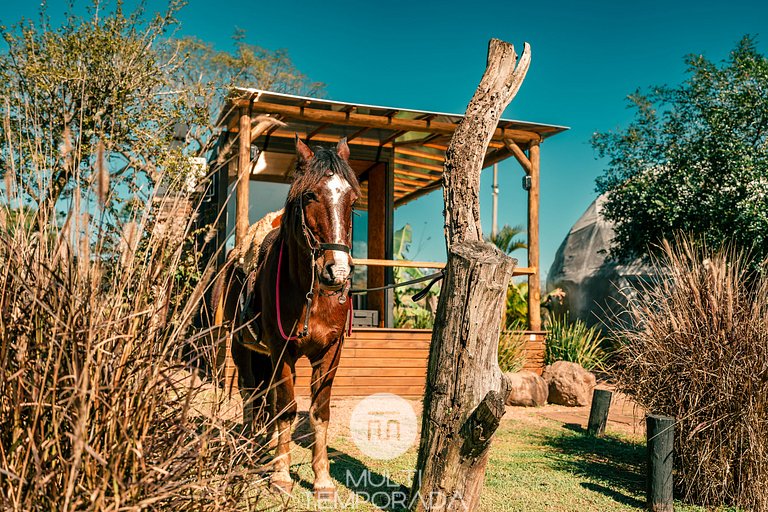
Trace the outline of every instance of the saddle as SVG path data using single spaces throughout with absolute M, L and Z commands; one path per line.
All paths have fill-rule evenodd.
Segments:
M 249 228 L 243 249 L 238 253 L 234 254 L 235 260 L 235 270 L 234 274 L 237 286 L 241 289 L 237 303 L 237 312 L 239 324 L 244 327 L 238 341 L 247 348 L 264 353 L 268 353 L 268 348 L 263 342 L 261 324 L 259 317 L 260 312 L 254 306 L 253 296 L 256 291 L 256 281 L 259 270 L 262 266 L 271 247 L 274 243 L 279 233 L 279 225 L 283 210 L 267 215 Z M 266 225 L 273 228 L 264 235 Z

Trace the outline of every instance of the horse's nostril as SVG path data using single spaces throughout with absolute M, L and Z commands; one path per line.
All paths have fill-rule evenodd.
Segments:
M 334 266 L 332 263 L 325 265 L 325 269 L 330 279 L 333 279 L 334 278 L 333 267 Z

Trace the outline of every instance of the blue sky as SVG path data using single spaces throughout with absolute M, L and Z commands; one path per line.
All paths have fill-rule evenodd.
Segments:
M 181 31 L 226 48 L 236 26 L 246 31 L 248 42 L 271 49 L 286 48 L 297 67 L 313 80 L 325 82 L 328 99 L 458 113 L 462 114 L 483 72 L 488 39 L 496 36 L 521 48 L 524 40 L 532 45 L 532 65 L 521 89 L 504 117 L 570 126 L 571 130 L 546 141 L 542 148 L 541 215 L 541 267 L 546 274 L 557 248 L 570 227 L 595 197 L 594 182 L 604 163 L 597 160 L 589 142 L 592 133 L 624 126 L 631 117 L 624 98 L 639 87 L 679 83 L 685 76 L 684 55 L 698 52 L 720 61 L 745 33 L 757 35 L 761 51 L 768 54 L 768 2 L 655 1 L 637 2 L 459 2 L 455 1 L 325 2 L 228 2 L 225 8 L 209 1 L 192 0 L 180 13 Z M 437 192 L 397 210 L 396 228 L 409 221 L 414 229 L 415 241 L 412 256 L 423 260 L 443 258 L 441 192 Z M 500 165 L 500 224 L 525 224 L 525 195 L 520 186 L 522 171 L 512 158 Z M 35 17 L 39 2 L 5 2 L 0 20 L 7 25 L 22 16 Z M 490 229 L 491 171 L 486 170 L 481 181 L 481 214 L 485 228 Z M 65 1 L 48 1 L 51 16 L 64 10 Z M 516 255 L 524 266 L 525 252 Z M 163 3 L 148 1 L 150 8 Z

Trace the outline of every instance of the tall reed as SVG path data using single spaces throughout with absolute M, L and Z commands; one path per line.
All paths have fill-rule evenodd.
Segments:
M 713 250 L 694 240 L 683 238 L 674 245 L 665 244 L 663 257 L 655 261 L 655 276 L 630 303 L 628 311 L 633 327 L 617 334 L 624 340 L 616 365 L 619 390 L 631 395 L 648 412 L 676 416 L 675 472 L 678 491 L 683 499 L 707 506 L 734 505 L 751 510 L 768 510 L 768 278 L 748 272 L 748 260 L 743 253 L 729 248 Z
M 196 362 L 215 364 L 215 351 L 204 334 L 191 335 L 190 320 L 201 302 L 204 283 L 192 284 L 186 300 L 174 300 L 180 293 L 178 274 L 185 257 L 184 241 L 190 233 L 193 214 L 163 216 L 181 204 L 188 205 L 191 197 L 169 194 L 149 198 L 128 221 L 105 223 L 96 207 L 84 208 L 73 201 L 62 222 L 53 215 L 35 223 L 36 214 L 14 195 L 14 180 L 25 178 L 6 174 L 0 221 L 0 508 L 11 510 L 232 510 L 258 507 L 262 448 L 241 435 L 218 407 L 218 396 L 202 415 L 200 411 L 201 381 L 189 375 Z M 109 185 L 103 180 L 96 186 L 100 204 L 104 203 Z M 220 393 L 217 387 L 208 385 L 206 393 Z

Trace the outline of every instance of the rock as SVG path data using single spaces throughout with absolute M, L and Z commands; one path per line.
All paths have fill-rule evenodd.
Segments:
M 575 363 L 563 361 L 558 361 L 544 369 L 542 376 L 548 386 L 548 403 L 569 406 L 584 406 L 588 405 L 591 397 L 592 391 L 596 385 L 596 379 L 594 375 Z
M 545 405 L 548 397 L 548 388 L 546 383 L 542 377 L 530 371 L 522 371 L 515 373 L 507 373 L 505 376 L 510 384 L 511 391 L 506 401 L 506 405 L 531 407 Z

